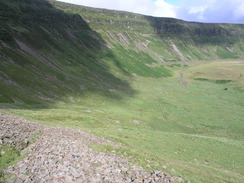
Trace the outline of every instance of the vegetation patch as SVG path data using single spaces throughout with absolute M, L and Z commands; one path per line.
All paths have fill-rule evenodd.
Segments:
M 0 182 L 3 183 L 6 181 L 5 178 L 5 176 L 3 170 L 9 166 L 13 165 L 14 164 L 21 159 L 20 151 L 14 147 L 7 144 L 2 144 L 4 145 L 0 145 Z
M 232 80 L 212 80 L 204 78 L 194 78 L 194 80 L 203 81 L 208 81 L 213 83 L 220 84 L 230 83 Z
M 229 83 L 233 80 L 215 80 L 216 85 L 217 84 L 222 84 Z
M 135 150 L 134 149 L 130 149 L 127 147 L 116 148 L 108 145 L 98 144 L 93 144 L 89 146 L 95 151 L 100 152 L 111 153 L 115 154 L 119 156 L 125 157 L 129 159 L 131 163 L 135 163 L 140 166 L 147 170 L 158 170 L 162 169 L 162 166 L 164 166 L 163 162 L 159 162 L 158 163 L 157 158 L 148 157 L 147 155 L 139 153 Z

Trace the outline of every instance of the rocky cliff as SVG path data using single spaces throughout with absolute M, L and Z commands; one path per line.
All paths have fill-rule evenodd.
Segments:
M 97 9 L 74 5 L 70 5 L 63 3 L 55 3 L 56 7 L 69 12 L 74 12 L 79 14 L 88 22 L 90 26 L 103 35 L 116 33 L 121 35 L 123 35 L 123 40 L 128 40 L 127 43 L 131 43 L 134 47 L 138 48 L 138 45 L 134 42 L 147 42 L 147 48 L 150 47 L 147 53 L 152 52 L 159 55 L 164 58 L 164 61 L 177 60 L 183 60 L 208 59 L 231 58 L 235 58 L 242 57 L 243 43 L 244 26 L 235 24 L 211 24 L 192 22 L 184 22 L 186 21 L 170 18 L 162 18 L 146 16 L 132 13 L 116 11 L 101 9 Z M 134 35 L 140 36 L 140 39 Z

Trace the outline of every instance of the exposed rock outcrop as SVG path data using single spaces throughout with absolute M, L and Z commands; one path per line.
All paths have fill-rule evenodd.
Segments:
M 21 118 L 8 115 L 0 114 L 0 126 L 2 142 L 15 145 L 24 140 L 30 138 L 35 132 L 42 133 L 35 143 L 27 147 L 23 152 L 29 152 L 29 154 L 26 158 L 14 165 L 6 169 L 5 172 L 12 174 L 14 178 L 8 180 L 9 182 L 28 183 L 54 183 L 58 182 L 63 183 L 78 183 L 87 182 L 98 183 L 102 182 L 110 183 L 114 182 L 118 183 L 131 182 L 161 182 L 165 183 L 174 182 L 182 182 L 183 180 L 179 177 L 172 177 L 161 171 L 146 172 L 143 168 L 133 165 L 128 159 L 110 153 L 100 152 L 96 152 L 89 147 L 90 144 L 104 144 L 118 147 L 120 145 L 102 138 L 94 136 L 85 132 L 66 128 L 45 127 L 31 122 Z
M 0 114 L 0 144 L 7 143 L 16 147 L 21 150 L 28 146 L 34 139 L 36 135 L 37 136 L 40 135 L 43 131 L 43 126 L 33 123 L 31 123 L 27 120 L 21 118 L 3 114 Z

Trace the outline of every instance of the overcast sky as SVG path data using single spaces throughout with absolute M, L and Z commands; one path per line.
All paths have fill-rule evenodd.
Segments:
M 244 0 L 58 0 L 65 2 L 99 8 L 104 8 L 108 9 L 121 10 L 143 14 L 161 17 L 171 17 L 185 20 L 190 21 L 204 22 L 215 23 L 244 23 Z

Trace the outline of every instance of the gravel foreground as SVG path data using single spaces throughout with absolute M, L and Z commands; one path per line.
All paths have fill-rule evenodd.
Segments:
M 5 173 L 11 174 L 14 178 L 7 180 L 8 183 L 86 183 L 126 183 L 133 182 L 137 183 L 141 182 L 148 183 L 160 182 L 162 183 L 183 182 L 182 178 L 178 177 L 172 177 L 161 171 L 156 171 L 148 172 L 139 167 L 134 165 L 129 162 L 129 159 L 124 158 L 111 153 L 100 152 L 96 152 L 89 147 L 90 144 L 103 144 L 110 145 L 114 147 L 119 147 L 120 145 L 102 138 L 80 131 L 67 128 L 49 127 L 44 126 L 34 123 L 22 118 L 3 114 L 0 113 L 0 144 L 7 143 L 11 144 L 22 150 L 22 153 L 30 153 L 25 158 L 16 164 L 5 169 Z M 36 140 L 34 144 L 29 145 L 30 141 L 38 134 L 41 134 Z

